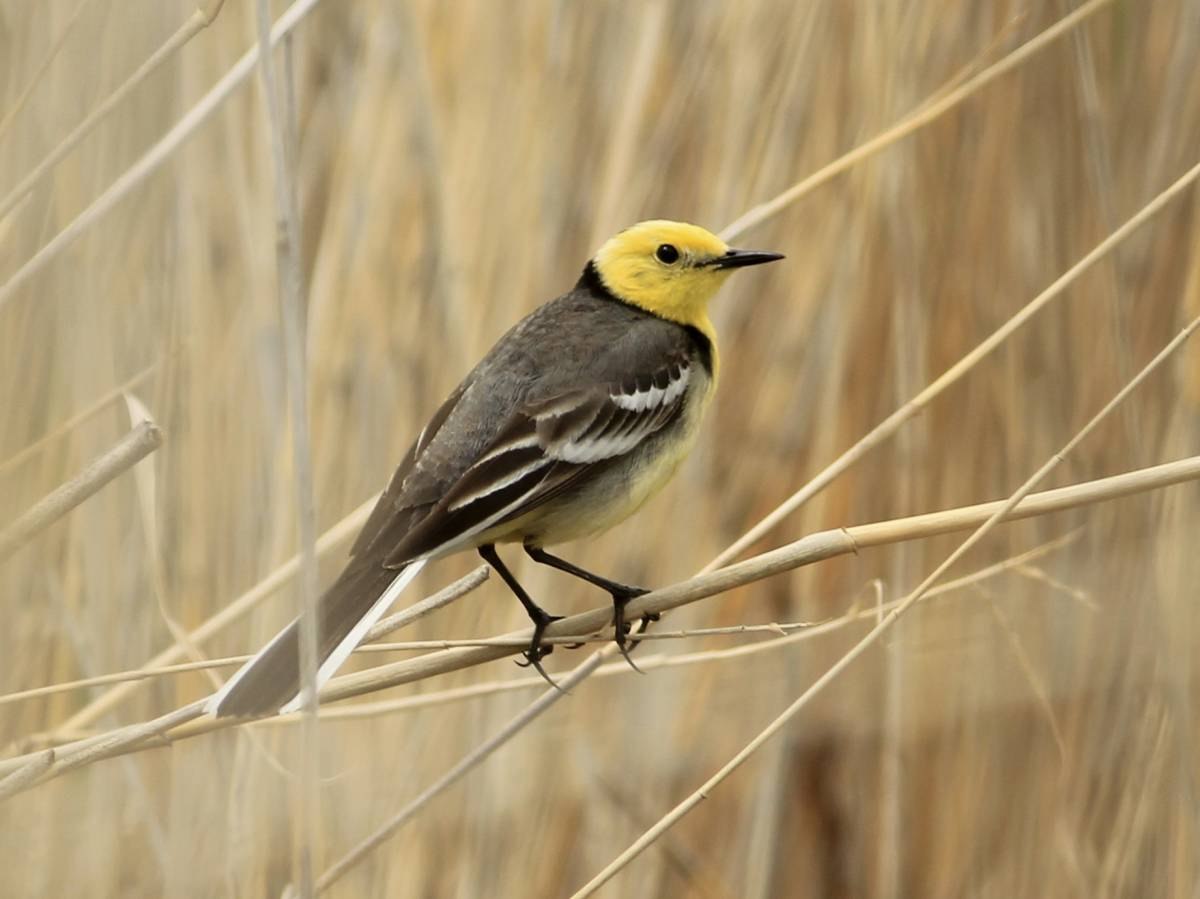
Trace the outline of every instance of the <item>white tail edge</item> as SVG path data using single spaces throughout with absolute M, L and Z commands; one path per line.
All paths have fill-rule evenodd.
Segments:
M 427 563 L 424 559 L 409 564 L 402 570 L 366 613 L 320 665 L 317 674 L 316 690 L 320 690 L 347 659 L 367 632 L 383 615 Z M 204 711 L 214 716 L 224 700 L 248 671 L 282 639 L 287 632 L 286 627 L 269 643 L 245 664 L 215 693 L 205 702 Z M 280 714 L 286 714 L 303 708 L 304 689 L 279 709 Z

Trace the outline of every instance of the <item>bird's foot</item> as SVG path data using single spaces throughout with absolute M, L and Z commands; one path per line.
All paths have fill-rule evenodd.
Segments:
M 635 639 L 629 639 L 630 631 L 630 625 L 625 618 L 625 608 L 629 601 L 650 591 L 637 587 L 620 586 L 620 589 L 611 590 L 614 612 L 613 618 L 614 630 L 614 639 L 622 655 L 631 668 L 639 673 L 645 674 L 633 661 L 629 653 L 639 642 Z M 647 619 L 657 620 L 657 614 L 643 616 L 638 633 L 645 632 Z
M 525 662 L 517 661 L 516 664 L 521 667 L 533 667 L 547 683 L 565 694 L 561 687 L 547 674 L 541 664 L 541 660 L 553 652 L 553 646 L 544 646 L 542 641 L 546 627 L 553 622 L 561 619 L 565 616 L 552 615 L 543 611 L 539 610 L 541 614 L 534 617 L 534 632 L 527 650 L 522 653 Z

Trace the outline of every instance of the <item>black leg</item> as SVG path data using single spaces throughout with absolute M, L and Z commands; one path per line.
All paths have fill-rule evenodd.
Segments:
M 648 592 L 646 589 L 622 584 L 595 574 L 547 552 L 540 547 L 524 544 L 525 551 L 535 561 L 572 575 L 607 591 L 612 598 L 614 611 L 613 619 L 614 629 L 614 639 L 627 662 L 636 670 L 641 673 L 630 657 L 629 649 L 638 642 L 627 640 L 630 628 L 625 619 L 625 608 L 629 601 Z M 643 616 L 639 633 L 644 632 L 650 620 L 657 620 L 657 616 Z
M 528 649 L 524 652 L 525 666 L 532 665 L 546 681 L 557 689 L 561 689 L 546 673 L 541 664 L 541 659 L 550 654 L 553 647 L 544 647 L 541 642 L 546 628 L 550 623 L 564 617 L 550 614 L 536 604 L 504 564 L 492 543 L 478 548 L 479 555 L 497 572 L 520 601 L 534 625 L 534 632 Z

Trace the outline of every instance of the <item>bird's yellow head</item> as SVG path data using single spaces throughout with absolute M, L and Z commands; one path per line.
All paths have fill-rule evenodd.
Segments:
M 712 326 L 707 313 L 707 304 L 735 268 L 766 263 L 783 258 L 781 254 L 731 249 L 717 236 L 698 226 L 665 220 L 652 220 L 639 223 L 617 234 L 601 247 L 592 260 L 596 272 L 606 288 L 619 299 L 679 324 L 696 327 L 713 339 Z

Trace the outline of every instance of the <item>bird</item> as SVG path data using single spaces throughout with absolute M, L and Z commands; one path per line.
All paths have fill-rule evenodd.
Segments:
M 701 420 L 716 388 L 720 366 L 716 331 L 708 313 L 709 301 L 735 270 L 783 259 L 780 253 L 729 248 L 721 238 L 696 224 L 652 219 L 628 227 L 605 242 L 586 264 L 573 289 L 535 309 L 503 335 L 433 414 L 401 462 L 353 544 L 345 568 L 318 600 L 318 690 L 428 561 L 474 549 L 520 601 L 534 626 L 524 660 L 546 676 L 540 662 L 552 649 L 542 643 L 546 627 L 559 617 L 540 608 L 501 559 L 496 544 L 519 543 L 529 558 L 600 587 L 612 597 L 614 640 L 626 652 L 625 604 L 647 591 L 597 575 L 550 553 L 545 547 L 598 534 L 625 520 L 665 484 L 695 444 Z M 204 710 L 215 717 L 255 717 L 302 708 L 298 617 L 206 700 Z

